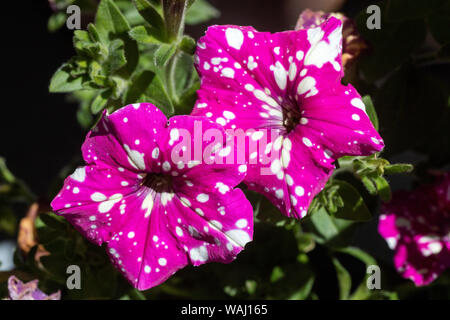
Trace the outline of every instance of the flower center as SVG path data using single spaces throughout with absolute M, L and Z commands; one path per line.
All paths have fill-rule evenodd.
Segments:
M 144 178 L 141 185 L 142 185 L 149 188 L 153 190 L 157 193 L 168 192 L 170 192 L 172 188 L 172 177 L 169 175 L 162 174 L 158 173 L 148 173 Z
M 301 116 L 300 110 L 298 109 L 297 105 L 289 101 L 289 102 L 283 104 L 282 108 L 283 114 L 283 125 L 286 130 L 286 134 L 290 132 L 299 124 Z

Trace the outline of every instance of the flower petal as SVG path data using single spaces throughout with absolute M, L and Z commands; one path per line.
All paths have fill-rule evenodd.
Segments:
M 378 228 L 380 234 L 386 241 L 390 249 L 395 250 L 394 264 L 398 272 L 405 278 L 409 278 L 418 286 L 427 285 L 437 278 L 444 270 L 450 267 L 450 212 L 446 203 L 450 198 L 446 195 L 450 194 L 450 174 L 442 176 L 441 181 L 433 185 L 422 186 L 411 192 L 402 191 L 394 193 L 392 201 L 387 204 L 383 205 Z
M 214 26 L 209 28 L 205 36 L 199 41 L 196 66 L 202 81 L 193 115 L 205 115 L 228 130 L 243 130 L 245 135 L 246 161 L 248 174 L 245 181 L 250 188 L 264 194 L 288 216 L 303 217 L 313 197 L 323 188 L 334 167 L 333 162 L 342 155 L 366 155 L 382 149 L 383 143 L 364 111 L 364 105 L 355 89 L 350 86 L 345 87 L 340 83 L 343 73 L 341 60 L 342 42 L 342 23 L 333 16 L 318 27 L 272 34 L 255 30 L 249 27 L 227 26 Z M 260 147 L 250 151 L 252 139 Z M 254 135 L 253 130 L 260 131 Z
M 223 128 L 204 117 L 178 116 L 168 120 L 151 104 L 140 104 L 138 108 L 132 105 L 119 110 L 109 116 L 105 115 L 95 129 L 89 134 L 83 150 L 91 162 L 85 167 L 79 168 L 65 180 L 64 187 L 52 202 L 53 209 L 64 216 L 87 238 L 98 245 L 106 243 L 111 261 L 136 288 L 143 290 L 160 284 L 181 268 L 189 264 L 198 265 L 212 261 L 231 262 L 253 236 L 253 209 L 240 189 L 233 188 L 245 178 L 245 171 L 239 170 L 239 163 L 222 161 L 217 163 L 204 161 L 205 148 L 220 144 L 216 151 L 211 153 L 213 160 L 226 158 L 224 153 L 234 155 L 236 151 L 226 147 L 227 137 Z M 203 145 L 203 133 L 213 133 L 218 140 Z M 134 146 L 135 150 L 127 148 L 136 137 L 142 140 Z M 198 163 L 192 159 L 197 147 L 200 155 Z M 179 155 L 188 157 L 179 159 Z
M 161 111 L 150 103 L 136 103 L 138 104 L 128 105 L 116 111 L 110 115 L 105 111 L 102 118 L 93 130 L 89 132 L 82 147 L 83 157 L 88 164 L 93 164 L 107 167 L 124 168 L 136 172 L 151 171 L 154 165 L 159 160 L 160 148 L 158 144 L 166 135 L 165 128 L 167 119 Z

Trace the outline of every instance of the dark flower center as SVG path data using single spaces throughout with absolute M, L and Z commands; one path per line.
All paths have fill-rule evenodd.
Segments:
M 142 185 L 149 188 L 153 190 L 157 193 L 166 192 L 170 192 L 172 188 L 172 177 L 169 175 L 157 173 L 148 173 L 144 178 L 141 185 Z
M 300 111 L 296 103 L 289 101 L 288 102 L 283 104 L 282 106 L 283 118 L 283 125 L 286 130 L 286 134 L 290 132 L 298 125 L 300 121 L 301 115 Z

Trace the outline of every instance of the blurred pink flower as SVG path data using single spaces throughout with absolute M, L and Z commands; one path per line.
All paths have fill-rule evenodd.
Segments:
M 379 232 L 385 239 L 391 249 L 395 251 L 394 264 L 398 272 L 405 278 L 411 279 L 417 286 L 428 285 L 441 273 L 450 266 L 450 173 L 446 173 L 436 184 L 422 186 L 411 192 L 396 192 L 391 202 L 383 206 L 379 222 Z

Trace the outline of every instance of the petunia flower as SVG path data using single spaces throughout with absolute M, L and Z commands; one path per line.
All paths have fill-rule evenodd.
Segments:
M 450 267 L 450 174 L 446 173 L 436 184 L 422 186 L 411 192 L 402 191 L 395 193 L 391 202 L 383 206 L 379 221 L 378 231 L 391 249 L 395 251 L 394 260 L 394 265 L 398 272 L 405 278 L 411 279 L 418 286 L 427 285 L 437 278 L 444 270 Z
M 323 11 L 313 11 L 309 9 L 305 9 L 300 15 L 295 26 L 295 30 L 316 27 L 320 25 L 332 16 L 342 21 L 343 25 L 342 31 L 343 37 L 342 62 L 344 69 L 346 69 L 351 66 L 362 53 L 368 49 L 368 46 L 366 42 L 359 33 L 353 20 L 338 12 L 332 13 L 327 13 Z
M 10 276 L 8 280 L 8 288 L 9 296 L 6 300 L 60 300 L 62 292 L 58 291 L 52 294 L 48 295 L 41 291 L 38 287 L 38 280 L 34 280 L 24 283 L 15 276 Z
M 239 165 L 211 163 L 210 159 L 223 156 L 228 151 L 221 145 L 215 147 L 215 152 L 205 153 L 210 144 L 202 145 L 202 132 L 213 131 L 221 138 L 226 139 L 223 129 L 203 117 L 175 116 L 168 120 L 160 110 L 147 102 L 123 107 L 110 115 L 106 112 L 93 130 L 89 132 L 82 148 L 83 157 L 88 165 L 79 168 L 70 176 L 66 178 L 63 188 L 51 204 L 54 210 L 69 220 L 84 236 L 97 245 L 105 243 L 112 262 L 134 286 L 141 290 L 147 289 L 163 282 L 178 270 L 189 264 L 196 266 L 209 262 L 230 263 L 251 239 L 253 234 L 252 207 L 240 189 L 234 187 L 243 180 L 245 173 Z M 208 159 L 203 160 L 202 153 L 208 154 Z
M 365 111 L 365 106 L 358 92 L 350 85 L 340 84 L 343 73 L 341 61 L 341 21 L 332 17 L 319 27 L 308 29 L 276 33 L 258 32 L 254 28 L 228 25 L 209 27 L 205 36 L 199 40 L 196 55 L 196 66 L 201 78 L 201 86 L 192 115 L 204 115 L 222 126 L 230 133 L 239 129 L 245 131 L 246 145 L 238 147 L 239 153 L 245 153 L 248 169 L 245 181 L 249 188 L 262 193 L 276 205 L 285 215 L 300 218 L 305 216 L 312 198 L 321 191 L 334 169 L 334 160 L 345 155 L 368 155 L 383 148 L 383 141 L 372 125 Z M 249 146 L 258 142 L 257 150 L 248 150 Z

